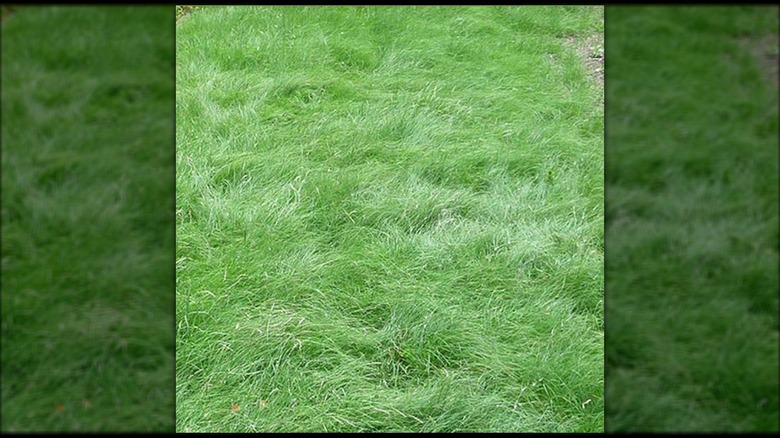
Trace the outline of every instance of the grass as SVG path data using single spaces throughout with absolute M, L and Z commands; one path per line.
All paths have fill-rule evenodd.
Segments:
M 777 7 L 745 7 L 610 7 L 607 11 L 607 66 L 606 243 L 606 352 L 607 432 L 763 432 L 778 431 L 778 94 L 743 39 L 778 32 Z
M 2 421 L 2 432 L 70 432 L 173 431 L 174 427 L 174 192 L 174 81 L 173 7 L 24 7 L 2 20 Z
M 603 431 L 603 110 L 600 90 L 567 38 L 603 32 L 602 7 L 203 7 L 177 23 L 177 358 L 177 431 Z

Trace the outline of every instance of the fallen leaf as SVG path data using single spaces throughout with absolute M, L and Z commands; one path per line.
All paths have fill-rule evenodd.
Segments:
M 64 405 L 62 404 L 57 404 L 55 408 L 55 412 L 62 412 L 64 409 Z
M 232 412 L 239 412 L 240 410 L 240 405 L 236 404 L 233 404 L 232 407 Z

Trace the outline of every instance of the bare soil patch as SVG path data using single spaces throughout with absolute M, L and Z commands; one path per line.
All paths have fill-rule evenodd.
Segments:
M 0 21 L 2 21 L 3 22 L 15 12 L 16 7 L 15 5 L 7 4 L 8 5 L 4 5 L 0 6 Z
M 603 90 L 604 86 L 604 63 L 605 59 L 604 42 L 604 33 L 596 33 L 586 37 L 570 36 L 566 36 L 566 44 L 577 52 L 591 76 Z
M 780 36 L 777 34 L 769 34 L 762 36 L 750 36 L 741 38 L 741 44 L 754 55 L 761 69 L 764 73 L 766 78 L 776 86 L 780 85 L 780 70 L 778 66 L 780 49 Z
M 182 19 L 194 11 L 197 7 L 198 6 L 187 5 L 183 5 L 181 6 L 176 6 L 176 19 L 177 23 Z

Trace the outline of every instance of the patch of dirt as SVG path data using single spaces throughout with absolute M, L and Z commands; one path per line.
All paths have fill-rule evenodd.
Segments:
M 183 5 L 181 6 L 176 6 L 176 21 L 178 22 L 183 18 L 194 11 L 197 7 L 198 6 L 187 5 Z
M 566 41 L 566 45 L 574 49 L 579 55 L 594 81 L 598 83 L 603 91 L 604 85 L 604 63 L 605 59 L 604 44 L 604 33 L 597 33 L 586 37 L 569 36 L 565 37 Z
M 744 37 L 740 39 L 741 44 L 754 55 L 761 69 L 765 74 L 766 78 L 773 83 L 776 87 L 780 86 L 780 69 L 778 65 L 780 61 L 780 35 L 776 34 L 771 34 L 759 37 L 752 36 Z
M 5 5 L 1 5 L 0 8 L 0 22 L 3 22 L 15 12 L 16 6 L 16 5 L 7 4 Z

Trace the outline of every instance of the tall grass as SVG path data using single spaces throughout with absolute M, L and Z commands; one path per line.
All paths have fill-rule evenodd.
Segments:
M 603 113 L 599 90 L 565 37 L 603 32 L 602 7 L 199 7 L 177 24 L 177 431 L 601 431 L 603 427 Z

